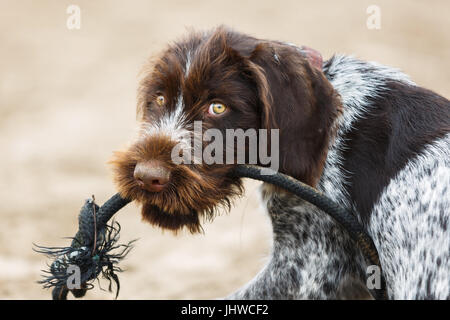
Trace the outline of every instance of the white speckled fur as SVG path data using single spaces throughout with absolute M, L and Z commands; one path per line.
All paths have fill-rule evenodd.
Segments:
M 448 229 L 450 221 L 450 134 L 429 146 L 422 154 L 409 162 L 401 172 L 391 181 L 373 210 L 369 225 L 369 231 L 380 253 L 380 260 L 385 273 L 390 297 L 396 299 L 413 299 L 423 297 L 438 299 L 448 299 L 450 291 L 450 237 Z

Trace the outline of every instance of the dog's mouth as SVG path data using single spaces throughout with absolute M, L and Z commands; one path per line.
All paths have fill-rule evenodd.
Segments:
M 199 212 L 195 209 L 184 205 L 185 201 L 177 192 L 177 183 L 172 180 L 164 184 L 160 184 L 158 181 L 154 181 L 151 185 L 142 183 L 141 181 L 135 179 L 136 186 L 128 193 L 131 199 L 141 204 L 141 212 L 143 219 L 151 224 L 161 228 L 176 231 L 186 227 L 189 231 L 193 233 L 201 231 L 199 216 Z
M 112 161 L 115 183 L 121 196 L 137 202 L 141 207 L 142 218 L 153 225 L 176 232 L 185 226 L 191 233 L 202 232 L 201 222 L 212 220 L 221 207 L 229 208 L 231 204 L 231 198 L 242 193 L 241 180 L 229 176 L 230 167 L 221 166 L 213 168 L 200 165 L 171 165 L 168 161 L 160 160 L 170 173 L 170 177 L 166 177 L 163 172 L 158 176 L 152 172 L 152 176 L 145 176 L 139 173 L 135 174 L 138 164 L 143 161 L 143 157 L 138 157 L 129 150 L 116 153 Z

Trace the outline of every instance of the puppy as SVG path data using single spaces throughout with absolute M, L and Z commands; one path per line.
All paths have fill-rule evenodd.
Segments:
M 192 34 L 168 47 L 147 69 L 139 87 L 138 106 L 140 133 L 129 149 L 116 153 L 112 161 L 115 181 L 121 195 L 141 203 L 143 219 L 154 225 L 175 231 L 185 227 L 192 232 L 201 231 L 201 221 L 212 219 L 217 207 L 230 205 L 232 198 L 243 193 L 241 179 L 232 176 L 230 172 L 237 163 L 236 153 L 243 150 L 245 162 L 249 162 L 255 150 L 248 141 L 238 146 L 225 140 L 222 154 L 235 150 L 232 161 L 204 162 L 196 147 L 208 148 L 202 132 L 215 128 L 225 138 L 229 129 L 278 131 L 278 139 L 268 138 L 268 144 L 258 148 L 266 152 L 276 150 L 279 157 L 278 170 L 317 188 L 354 213 L 372 237 L 379 252 L 389 298 L 450 298 L 450 238 L 448 229 L 450 200 L 450 139 L 450 104 L 448 100 L 430 91 L 420 88 L 398 70 L 344 56 L 336 56 L 325 62 L 317 51 L 276 41 L 262 40 L 220 27 L 209 32 Z M 282 298 L 343 298 L 347 287 L 355 288 L 354 297 L 367 285 L 367 271 L 369 267 L 343 228 L 321 211 L 300 199 L 277 188 L 263 184 L 262 197 L 272 222 L 274 242 L 270 261 L 253 280 L 229 297 L 243 299 Z M 174 155 L 187 159 L 191 162 L 174 162 Z M 263 166 L 268 165 L 259 158 L 254 163 Z

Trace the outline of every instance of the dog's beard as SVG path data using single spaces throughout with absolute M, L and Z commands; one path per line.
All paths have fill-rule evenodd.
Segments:
M 171 146 L 159 144 L 157 152 L 157 158 L 163 161 L 171 171 L 171 178 L 169 183 L 162 192 L 155 193 L 142 189 L 133 177 L 134 169 L 138 161 L 150 159 L 149 155 L 156 156 L 153 149 L 136 144 L 125 151 L 116 152 L 111 162 L 114 173 L 114 180 L 122 197 L 135 201 L 142 206 L 142 216 L 144 220 L 156 226 L 166 229 L 177 231 L 185 227 L 192 233 L 203 231 L 201 225 L 205 220 L 211 221 L 217 213 L 219 208 L 229 209 L 231 205 L 231 199 L 235 196 L 241 195 L 243 190 L 241 179 L 232 177 L 228 174 L 233 167 L 222 165 L 175 165 L 164 155 L 170 155 Z M 158 145 L 154 140 L 151 145 Z

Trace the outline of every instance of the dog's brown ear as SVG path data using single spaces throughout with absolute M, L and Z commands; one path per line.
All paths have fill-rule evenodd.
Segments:
M 322 173 L 327 153 L 329 142 L 333 135 L 334 121 L 341 111 L 341 103 L 338 95 L 324 75 L 321 70 L 321 57 L 317 51 L 307 50 L 300 50 L 294 46 L 272 42 L 265 42 L 257 45 L 250 57 L 250 65 L 259 95 L 262 115 L 261 126 L 268 129 L 279 128 L 279 156 L 280 164 L 279 171 L 292 176 L 312 186 L 316 185 Z

